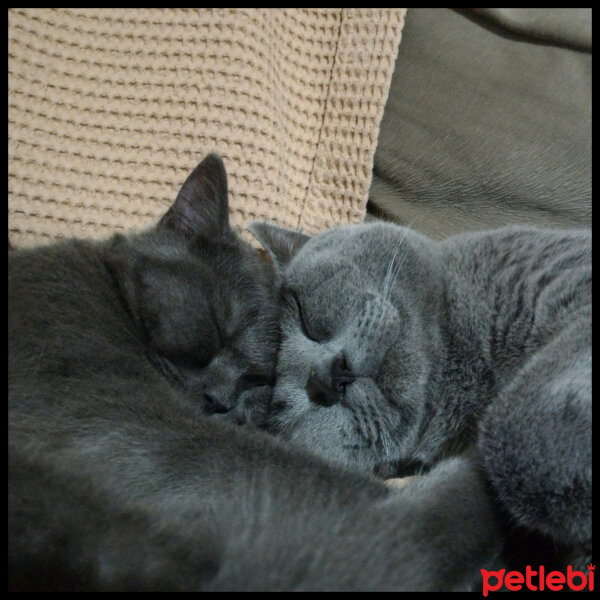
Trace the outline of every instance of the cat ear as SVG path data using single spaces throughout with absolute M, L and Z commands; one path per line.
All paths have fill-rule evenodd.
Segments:
M 310 236 L 299 232 L 263 222 L 254 222 L 248 227 L 269 254 L 278 268 L 286 266 L 294 257 L 297 253 L 310 238 Z
M 166 228 L 188 236 L 195 236 L 201 234 L 210 238 L 220 237 L 229 231 L 228 208 L 227 177 L 224 164 L 219 155 L 213 153 L 208 155 L 194 170 L 186 179 L 174 203 L 159 223 L 159 228 Z

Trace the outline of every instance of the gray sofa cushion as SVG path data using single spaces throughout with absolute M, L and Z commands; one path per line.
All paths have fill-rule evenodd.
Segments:
M 557 227 L 589 225 L 591 216 L 591 52 L 571 49 L 577 22 L 585 23 L 586 12 L 539 13 L 537 21 L 526 13 L 517 37 L 514 22 L 520 12 L 511 11 L 512 26 L 503 14 L 457 12 L 446 9 L 413 9 L 408 12 L 389 97 L 381 125 L 368 206 L 369 214 L 408 224 L 436 238 L 467 230 L 490 228 L 511 223 L 526 223 Z M 546 14 L 548 35 L 544 43 L 537 43 Z M 565 20 L 564 36 L 560 38 L 560 14 Z M 587 34 L 580 28 L 583 41 Z

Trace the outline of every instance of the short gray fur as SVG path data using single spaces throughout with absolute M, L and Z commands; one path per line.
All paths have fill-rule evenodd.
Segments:
M 278 340 L 276 296 L 272 268 L 229 228 L 226 177 L 222 160 L 211 154 L 193 171 L 161 223 L 147 231 L 100 242 L 66 241 L 49 246 L 9 253 L 9 437 L 8 550 L 9 589 L 22 591 L 375 590 L 469 589 L 481 568 L 499 552 L 499 526 L 476 460 L 470 456 L 445 463 L 409 490 L 394 492 L 371 476 L 330 464 L 256 429 L 237 427 L 225 421 L 243 422 L 249 409 L 254 419 L 270 393 Z M 476 525 L 477 535 L 462 536 L 468 525 Z M 463 499 L 448 511 L 450 497 Z
M 437 242 L 409 229 L 383 222 L 340 228 L 311 237 L 258 222 L 252 230 L 272 256 L 279 273 L 282 304 L 282 338 L 271 415 L 272 430 L 324 457 L 389 476 L 422 471 L 476 444 L 495 495 L 510 523 L 587 557 L 591 545 L 591 232 L 586 229 L 558 231 L 519 226 L 459 235 Z

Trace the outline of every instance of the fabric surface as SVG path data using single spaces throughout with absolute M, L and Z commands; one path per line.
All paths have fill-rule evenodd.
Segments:
M 501 35 L 450 9 L 410 9 L 407 17 L 389 96 L 381 124 L 368 209 L 376 217 L 394 220 L 438 238 L 469 230 L 486 229 L 514 223 L 554 227 L 589 226 L 591 219 L 591 53 L 565 49 L 575 23 L 585 21 L 586 12 L 541 10 L 534 14 L 513 9 L 511 17 L 523 17 L 522 32 L 536 15 L 538 25 L 530 43 Z M 537 43 L 541 25 L 546 19 L 548 32 L 557 35 L 559 15 L 570 18 L 565 24 L 565 36 L 554 45 Z
M 102 237 L 113 231 L 137 229 L 155 222 L 167 209 L 188 173 L 210 151 L 221 153 L 229 173 L 231 222 L 241 228 L 253 220 L 266 220 L 311 233 L 334 225 L 359 222 L 364 218 L 376 142 L 403 25 L 405 9 L 9 9 L 9 240 L 19 248 L 67 236 Z
M 535 8 L 471 8 L 469 9 L 459 9 L 464 13 L 490 25 L 495 25 L 531 41 L 539 41 L 574 49 L 592 52 L 592 8 L 547 8 L 543 9 Z

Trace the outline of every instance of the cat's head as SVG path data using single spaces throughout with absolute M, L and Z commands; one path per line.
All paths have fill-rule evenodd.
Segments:
M 227 178 L 223 163 L 219 156 L 211 154 L 202 161 L 185 181 L 173 204 L 155 227 L 141 234 L 115 237 L 109 250 L 108 264 L 116 279 L 130 315 L 144 338 L 148 355 L 156 367 L 207 414 L 234 415 L 236 420 L 243 421 L 245 411 L 268 403 L 274 372 L 278 339 L 277 316 L 278 312 L 272 267 L 230 228 L 228 216 Z
M 277 269 L 281 307 L 281 343 L 278 360 L 277 382 L 271 407 L 270 423 L 274 431 L 331 459 L 381 473 L 394 472 L 398 462 L 409 460 L 426 412 L 425 387 L 432 359 L 436 332 L 425 321 L 426 315 L 438 309 L 439 290 L 432 272 L 436 268 L 435 251 L 428 239 L 410 230 L 387 224 L 342 227 L 311 237 L 271 225 L 255 223 L 250 228 L 272 257 Z

